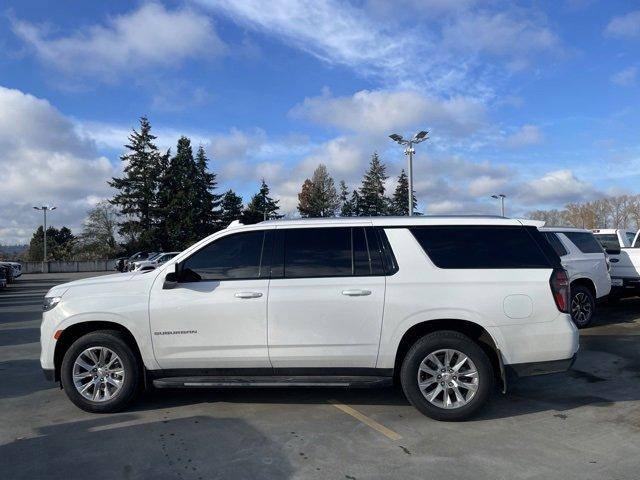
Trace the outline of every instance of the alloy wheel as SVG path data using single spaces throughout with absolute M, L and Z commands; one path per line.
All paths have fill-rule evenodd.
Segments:
M 72 376 L 74 385 L 78 392 L 86 399 L 95 402 L 106 402 L 119 394 L 122 388 L 125 377 L 125 370 L 121 359 L 114 351 L 106 347 L 97 346 L 88 348 L 81 353 L 76 359 L 73 366 Z
M 591 302 L 587 295 L 582 292 L 578 292 L 573 296 L 571 304 L 571 314 L 572 318 L 576 323 L 581 325 L 589 322 L 593 313 Z
M 479 386 L 479 377 L 477 368 L 471 359 L 460 351 L 452 349 L 439 349 L 426 356 L 419 365 L 417 378 L 419 390 L 428 402 L 438 407 L 446 409 L 456 409 L 468 404 L 475 395 Z

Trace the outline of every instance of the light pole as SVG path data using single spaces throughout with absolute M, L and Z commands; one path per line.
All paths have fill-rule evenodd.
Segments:
M 408 188 L 409 192 L 408 197 L 408 215 L 412 217 L 413 213 L 413 155 L 415 152 L 413 145 L 424 141 L 428 139 L 428 131 L 421 131 L 416 133 L 411 140 L 407 140 L 398 134 L 393 134 L 388 136 L 393 140 L 399 144 L 405 146 L 404 154 L 408 156 Z
M 502 194 L 499 194 L 495 195 L 490 196 L 495 199 L 500 199 L 501 207 L 501 216 L 504 217 L 505 215 L 505 211 L 504 200 L 506 197 L 506 195 Z
M 32 207 L 37 210 L 42 210 L 44 218 L 43 228 L 44 238 L 44 245 L 43 262 L 47 262 L 47 211 L 53 211 L 58 207 L 52 206 L 44 205 L 40 207 Z

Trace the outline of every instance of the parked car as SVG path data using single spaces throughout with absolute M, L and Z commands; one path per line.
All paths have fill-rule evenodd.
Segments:
M 16 278 L 20 277 L 22 273 L 22 265 L 18 262 L 1 261 L 0 264 L 5 265 L 11 268 L 11 281 Z
M 159 388 L 253 386 L 377 386 L 399 381 L 409 401 L 422 413 L 439 420 L 461 420 L 475 414 L 487 401 L 497 379 L 504 391 L 512 378 L 564 371 L 570 367 L 578 349 L 578 334 L 569 314 L 569 281 L 558 257 L 532 221 L 490 217 L 381 217 L 268 221 L 248 226 L 233 225 L 199 242 L 148 274 L 117 275 L 80 280 L 54 287 L 46 294 L 41 332 L 41 364 L 47 379 L 60 381 L 71 402 L 90 412 L 112 412 L 125 408 L 145 384 Z
M 571 295 L 571 302 L 570 306 L 572 319 L 578 328 L 585 328 L 591 323 L 596 309 L 596 303 L 607 298 L 611 289 L 611 279 L 609 273 L 609 265 L 604 250 L 591 231 L 583 229 L 559 227 L 547 227 L 539 229 L 559 256 L 562 264 L 569 276 Z
M 114 267 L 114 271 L 115 270 L 122 272 L 126 271 L 126 263 L 128 259 L 128 257 L 121 257 L 116 259 Z
M 0 265 L 0 290 L 4 290 L 7 286 L 7 271 L 6 271 L 9 267 L 3 266 L 5 265 Z
M 173 258 L 181 252 L 167 252 L 165 253 L 160 253 L 152 257 L 147 260 L 138 261 L 133 263 L 131 270 L 136 271 L 141 271 L 152 270 L 163 264 L 169 260 Z
M 125 270 L 128 271 L 132 270 L 133 262 L 139 261 L 146 260 L 153 257 L 153 256 L 157 255 L 157 252 L 140 251 L 132 255 L 126 260 L 125 265 Z
M 5 272 L 5 276 L 7 284 L 9 284 L 13 283 L 16 277 L 16 270 L 12 264 L 11 263 L 13 262 L 0 262 L 0 265 L 4 267 Z
M 638 235 L 636 231 L 617 229 L 596 229 L 592 232 L 608 254 L 611 267 L 610 272 L 612 287 L 610 297 L 612 301 L 625 297 L 637 296 L 640 295 L 640 249 L 637 241 Z

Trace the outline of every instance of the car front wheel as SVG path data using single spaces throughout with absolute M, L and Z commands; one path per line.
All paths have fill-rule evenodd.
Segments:
M 404 392 L 411 404 L 424 414 L 437 420 L 457 421 L 468 419 L 486 404 L 493 389 L 494 375 L 490 360 L 480 346 L 466 335 L 453 331 L 439 331 L 427 335 L 418 340 L 409 350 L 403 362 L 401 370 L 401 381 Z
M 61 375 L 62 385 L 69 399 L 77 406 L 86 411 L 96 413 L 109 413 L 121 410 L 131 403 L 138 392 L 140 383 L 140 367 L 137 359 L 121 332 L 104 330 L 86 334 L 74 342 L 64 355 L 61 367 Z

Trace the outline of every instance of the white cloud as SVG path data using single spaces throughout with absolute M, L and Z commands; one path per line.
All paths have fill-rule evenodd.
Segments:
M 65 117 L 48 102 L 17 90 L 0 87 L 0 150 L 3 154 L 0 158 L 0 176 L 3 180 L 3 201 L 0 210 L 0 243 L 26 242 L 42 218 L 31 207 L 35 205 L 53 204 L 58 207 L 51 219 L 54 225 L 65 224 L 78 229 L 88 208 L 98 199 L 110 196 L 110 189 L 105 182 L 119 172 L 106 158 L 98 156 L 93 142 L 84 138 L 78 134 L 72 121 Z
M 96 24 L 66 35 L 56 35 L 48 29 L 19 19 L 12 19 L 13 32 L 31 46 L 42 61 L 70 75 L 79 76 L 93 75 L 112 81 L 120 75 L 137 71 L 142 68 L 159 66 L 168 67 L 191 58 L 207 58 L 222 54 L 225 50 L 225 45 L 218 37 L 209 18 L 188 9 L 168 10 L 158 3 L 147 3 L 132 12 L 110 18 L 105 25 Z
M 500 6 L 500 12 L 495 14 L 489 12 L 495 5 L 475 1 L 409 0 L 385 3 L 375 0 L 353 3 L 334 0 L 271 0 L 266 9 L 264 2 L 257 0 L 230 2 L 223 0 L 192 0 L 217 12 L 221 12 L 239 24 L 280 39 L 286 44 L 315 56 L 328 64 L 346 66 L 362 76 L 374 76 L 386 86 L 428 88 L 432 95 L 451 94 L 492 97 L 497 85 L 483 74 L 497 77 L 492 60 L 506 60 L 505 66 L 511 70 L 526 67 L 534 56 L 541 54 L 557 54 L 561 49 L 561 42 L 542 16 L 523 8 Z M 479 59 L 477 54 L 488 54 L 494 58 Z
M 539 178 L 526 182 L 519 188 L 518 197 L 524 202 L 561 205 L 570 202 L 576 202 L 588 200 L 596 196 L 598 192 L 593 185 L 576 177 L 573 171 L 566 169 L 549 172 Z
M 633 38 L 634 37 L 640 36 L 640 10 L 633 11 L 625 15 L 614 17 L 607 25 L 604 31 L 606 36 Z
M 393 132 L 416 126 L 434 126 L 442 132 L 458 135 L 467 135 L 479 129 L 486 121 L 486 109 L 482 103 L 473 99 L 459 96 L 445 99 L 426 96 L 414 90 L 398 91 L 374 90 L 361 90 L 351 96 L 334 97 L 326 90 L 321 96 L 307 98 L 300 104 L 294 107 L 290 113 L 294 118 L 306 118 L 318 124 L 341 128 L 361 133 L 385 136 Z
M 523 125 L 521 128 L 506 138 L 506 144 L 511 147 L 515 148 L 520 147 L 538 144 L 543 140 L 543 135 L 539 127 L 532 125 Z
M 519 18 L 504 12 L 494 14 L 476 13 L 459 16 L 455 21 L 448 24 L 443 28 L 443 38 L 444 46 L 462 52 L 483 53 L 511 58 L 510 66 L 517 68 L 527 66 L 531 55 L 540 52 L 557 52 L 560 47 L 560 41 L 556 34 L 538 20 L 533 18 Z
M 635 85 L 637 78 L 638 69 L 634 66 L 632 66 L 615 73 L 610 78 L 612 82 L 618 85 L 627 87 Z
M 396 68 L 404 69 L 405 51 L 415 49 L 416 41 L 410 35 L 387 32 L 379 23 L 373 22 L 359 9 L 347 3 L 334 0 L 273 0 L 268 3 L 268 8 L 261 0 L 247 0 L 240 2 L 229 2 L 221 0 L 198 0 L 201 4 L 213 8 L 226 14 L 237 22 L 275 35 L 305 51 L 329 63 L 352 66 L 368 71 L 389 72 Z

